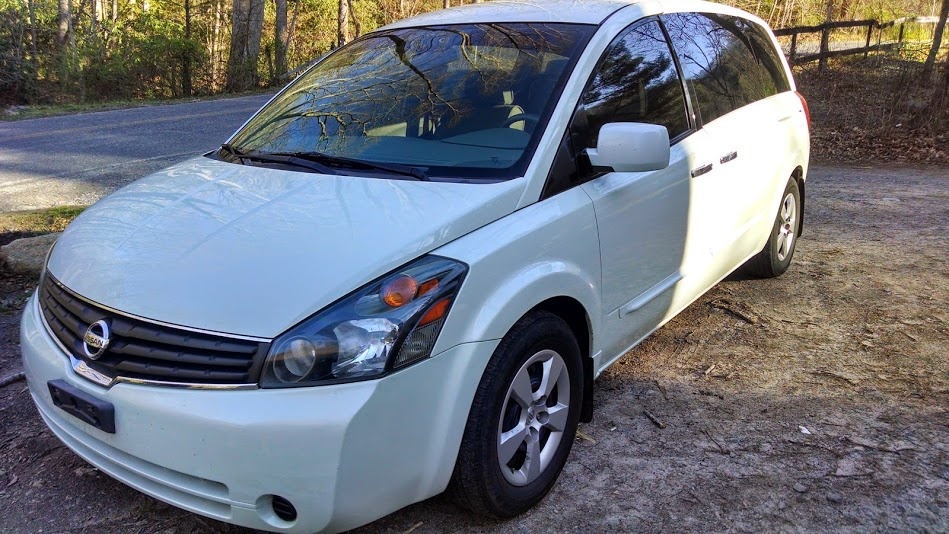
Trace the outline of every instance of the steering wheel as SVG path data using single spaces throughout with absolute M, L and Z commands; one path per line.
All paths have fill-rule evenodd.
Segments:
M 539 121 L 539 116 L 535 114 L 525 113 L 519 113 L 509 117 L 501 124 L 501 128 L 509 127 L 513 124 L 521 121 L 534 123 L 536 125 Z

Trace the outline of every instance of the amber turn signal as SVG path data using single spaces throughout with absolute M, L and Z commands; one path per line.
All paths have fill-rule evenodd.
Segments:
M 418 290 L 418 282 L 411 276 L 403 274 L 396 277 L 391 280 L 384 285 L 380 293 L 381 300 L 390 307 L 397 308 L 402 306 L 410 302 L 416 297 Z
M 438 278 L 433 278 L 420 284 L 418 290 L 418 295 L 420 296 L 424 295 L 437 288 L 439 284 Z
M 417 327 L 420 327 L 433 322 L 444 317 L 451 301 L 450 297 L 441 300 L 432 305 L 419 320 Z

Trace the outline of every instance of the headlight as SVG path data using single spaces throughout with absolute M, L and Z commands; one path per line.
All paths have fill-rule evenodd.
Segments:
M 465 265 L 456 261 L 434 256 L 426 256 L 367 285 L 299 324 L 275 339 L 264 366 L 259 386 L 264 388 L 287 387 L 374 378 L 429 357 L 433 347 L 467 269 Z

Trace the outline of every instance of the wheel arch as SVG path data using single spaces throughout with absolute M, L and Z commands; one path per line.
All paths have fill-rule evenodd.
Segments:
M 547 311 L 563 319 L 571 329 L 579 345 L 583 366 L 583 395 L 580 418 L 580 422 L 591 422 L 593 415 L 593 397 L 594 363 L 591 351 L 593 345 L 592 332 L 593 332 L 589 314 L 581 303 L 575 299 L 567 296 L 559 296 L 550 298 L 533 307 L 528 313 L 536 311 Z

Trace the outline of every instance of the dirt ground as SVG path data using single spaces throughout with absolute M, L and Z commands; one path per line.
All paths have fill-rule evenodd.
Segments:
M 888 531 L 949 532 L 949 356 L 949 168 L 812 168 L 807 187 L 806 227 L 790 272 L 776 280 L 746 280 L 737 275 L 719 285 L 602 375 L 597 382 L 595 421 L 582 427 L 569 462 L 552 494 L 527 515 L 505 522 L 482 521 L 440 497 L 403 509 L 360 530 L 366 532 L 701 531 Z M 239 532 L 243 530 L 175 509 L 132 490 L 96 470 L 62 446 L 42 424 L 21 381 L 0 389 L 0 532 Z M 33 281 L 0 273 L 0 378 L 19 371 L 17 319 Z M 659 429 L 643 412 L 647 411 L 666 426 Z

